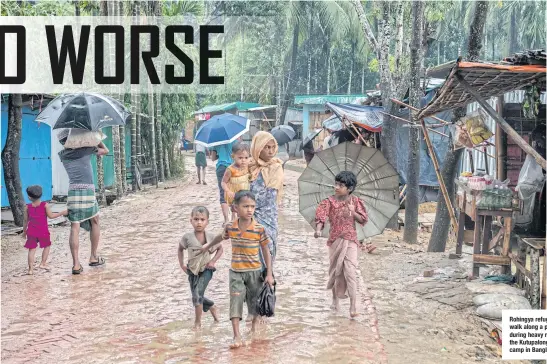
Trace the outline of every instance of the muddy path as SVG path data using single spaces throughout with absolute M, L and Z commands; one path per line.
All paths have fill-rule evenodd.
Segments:
M 210 229 L 219 231 L 221 220 L 213 169 L 208 167 L 208 186 L 196 185 L 194 178 L 167 183 L 161 188 L 130 196 L 101 212 L 102 231 L 100 253 L 107 261 L 105 268 L 92 268 L 85 265 L 82 276 L 70 275 L 71 261 L 68 246 L 68 226 L 52 228 L 51 270 L 26 277 L 26 251 L 20 238 L 8 237 L 2 240 L 2 363 L 65 363 L 143 363 L 210 362 L 227 363 L 249 361 L 260 363 L 467 363 L 476 361 L 500 362 L 486 347 L 489 338 L 468 316 L 469 311 L 457 309 L 446 310 L 445 305 L 422 299 L 419 293 L 409 292 L 408 282 L 420 274 L 422 267 L 409 261 L 429 259 L 422 253 L 410 254 L 407 248 L 392 244 L 396 237 L 387 234 L 374 240 L 378 247 L 378 254 L 362 256 L 359 280 L 359 318 L 349 321 L 347 299 L 339 313 L 330 311 L 330 292 L 325 290 L 328 260 L 325 240 L 314 239 L 310 228 L 298 213 L 297 172 L 286 171 L 286 192 L 280 214 L 281 233 L 275 270 L 278 281 L 276 314 L 252 336 L 244 329 L 247 347 L 230 351 L 231 331 L 228 315 L 228 273 L 230 250 L 219 260 L 208 294 L 220 308 L 220 323 L 214 324 L 210 316 L 204 316 L 203 329 L 198 334 L 192 331 L 193 311 L 186 275 L 179 269 L 176 252 L 178 242 L 183 233 L 190 231 L 189 212 L 195 205 L 204 205 L 212 211 Z M 85 262 L 89 257 L 89 238 L 81 234 L 80 258 Z

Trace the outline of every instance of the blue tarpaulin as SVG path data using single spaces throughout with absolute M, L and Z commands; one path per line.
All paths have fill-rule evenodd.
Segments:
M 331 110 L 339 117 L 343 117 L 370 131 L 380 131 L 383 121 L 383 108 L 375 106 L 366 106 L 347 104 L 326 103 L 326 107 Z M 408 167 L 409 145 L 409 127 L 404 127 L 402 122 L 398 124 L 396 137 L 397 143 L 397 166 L 395 166 L 400 176 L 402 185 L 406 183 L 406 179 Z M 439 185 L 434 166 L 422 134 L 420 146 L 420 175 L 419 182 L 421 186 L 427 186 L 436 187 Z M 429 132 L 429 135 L 441 167 L 449 147 L 448 138 L 435 133 Z M 426 105 L 434 96 L 436 90 L 431 90 L 421 99 L 421 106 Z M 452 111 L 438 113 L 436 116 L 443 120 L 451 122 L 452 116 Z M 434 129 L 446 135 L 450 133 L 450 126 L 440 128 Z M 397 116 L 407 118 L 409 113 L 408 109 L 402 109 Z M 425 124 L 438 124 L 438 122 L 430 118 L 425 118 Z

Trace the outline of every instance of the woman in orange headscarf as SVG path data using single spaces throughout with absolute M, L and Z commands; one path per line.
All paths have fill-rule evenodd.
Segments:
M 278 152 L 278 144 L 272 134 L 260 130 L 253 138 L 251 146 L 251 155 L 253 159 L 250 165 L 251 181 L 250 189 L 254 193 L 256 200 L 255 220 L 263 226 L 271 242 L 270 249 L 272 257 L 272 261 L 275 261 L 278 232 L 278 205 L 282 200 L 284 174 L 281 160 L 275 157 Z

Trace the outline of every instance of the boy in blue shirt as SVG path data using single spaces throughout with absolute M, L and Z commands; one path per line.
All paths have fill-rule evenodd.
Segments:
M 216 173 L 218 184 L 219 191 L 220 195 L 220 202 L 224 219 L 224 226 L 229 222 L 229 218 L 230 208 L 226 202 L 225 197 L 225 192 L 222 186 L 222 180 L 227 169 L 233 162 L 231 155 L 232 153 L 232 147 L 237 141 L 230 143 L 221 145 L 210 148 L 211 152 L 211 160 L 216 162 Z

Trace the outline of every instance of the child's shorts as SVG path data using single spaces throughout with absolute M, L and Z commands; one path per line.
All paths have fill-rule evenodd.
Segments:
M 25 248 L 30 249 L 36 249 L 39 243 L 39 245 L 42 249 L 50 246 L 51 244 L 50 237 L 33 237 L 27 236 L 27 240 L 25 245 L 24 246 Z
M 241 272 L 230 270 L 229 273 L 230 299 L 230 319 L 235 318 L 242 319 L 243 313 L 243 305 L 246 300 L 248 309 L 250 315 L 256 315 L 256 307 L 258 295 L 261 287 L 264 281 L 262 271 L 260 270 Z

